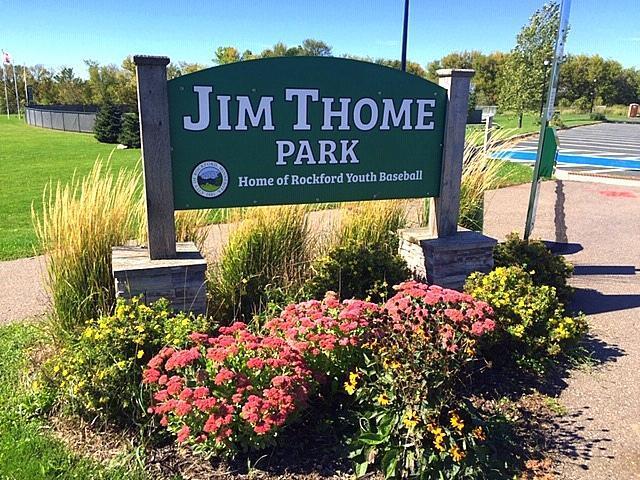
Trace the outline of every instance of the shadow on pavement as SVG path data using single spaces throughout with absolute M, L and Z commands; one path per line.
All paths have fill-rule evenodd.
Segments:
M 543 240 L 543 242 L 551 252 L 557 255 L 569 255 L 577 253 L 583 250 L 583 246 L 579 243 L 562 242 L 552 241 Z
M 574 276 L 591 275 L 635 275 L 636 273 L 640 273 L 640 269 L 632 265 L 575 265 L 573 273 Z
M 640 294 L 604 294 L 596 290 L 590 289 L 576 289 L 571 306 L 574 311 L 580 311 L 588 315 L 625 310 L 640 307 Z

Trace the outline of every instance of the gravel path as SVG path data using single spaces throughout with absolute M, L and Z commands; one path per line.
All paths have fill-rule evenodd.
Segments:
M 0 325 L 16 320 L 43 315 L 48 311 L 50 303 L 49 298 L 44 289 L 42 279 L 44 272 L 44 257 L 41 256 L 10 261 L 0 262 Z
M 567 408 L 568 414 L 560 419 L 554 437 L 549 441 L 555 446 L 558 478 L 572 480 L 627 480 L 640 479 L 640 225 L 640 188 L 619 187 L 597 184 L 566 182 L 546 182 L 542 185 L 534 237 L 563 243 L 566 256 L 576 267 L 572 283 L 577 289 L 574 306 L 587 313 L 592 332 L 586 346 L 593 351 L 594 367 L 573 369 L 568 378 L 560 379 L 564 384 L 558 401 Z M 529 186 L 523 185 L 493 192 L 485 198 L 485 232 L 497 238 L 502 238 L 512 230 L 523 230 Z

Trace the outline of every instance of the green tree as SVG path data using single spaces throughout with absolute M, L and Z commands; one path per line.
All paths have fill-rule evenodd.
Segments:
M 106 143 L 117 143 L 122 129 L 122 114 L 119 108 L 111 102 L 105 102 L 100 108 L 96 116 L 94 127 L 94 136 L 99 142 Z
M 554 52 L 554 42 L 559 26 L 559 4 L 555 1 L 547 3 L 533 14 L 528 24 L 523 27 L 517 36 L 516 43 L 505 63 L 500 75 L 500 87 L 499 104 L 503 110 L 515 111 L 519 116 L 519 129 L 522 125 L 522 116 L 525 111 L 535 109 L 540 103 L 545 77 L 549 73 L 549 69 L 545 67 L 544 61 L 552 61 Z
M 229 46 L 223 47 L 218 47 L 215 53 L 215 56 L 213 60 L 216 64 L 222 65 L 237 62 L 241 59 L 239 52 L 235 47 Z

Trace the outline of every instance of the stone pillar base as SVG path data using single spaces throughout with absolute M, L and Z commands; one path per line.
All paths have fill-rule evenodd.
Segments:
M 162 298 L 168 299 L 175 310 L 202 314 L 206 314 L 206 282 L 205 278 L 207 266 L 206 261 L 202 256 L 193 242 L 177 243 L 177 258 L 162 260 L 150 260 L 147 248 L 136 246 L 118 246 L 112 248 L 112 271 L 115 281 L 116 297 L 130 298 L 143 295 L 145 302 L 150 303 Z
M 436 238 L 429 234 L 427 228 L 400 229 L 400 239 L 399 254 L 404 258 L 413 274 L 415 279 L 457 290 L 461 290 L 467 277 L 473 272 L 477 271 L 487 273 L 493 268 L 493 249 L 497 241 L 478 232 L 466 231 L 460 231 L 450 237 Z

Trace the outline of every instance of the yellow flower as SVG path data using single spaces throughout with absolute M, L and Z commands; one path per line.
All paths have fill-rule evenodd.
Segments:
M 143 333 L 145 330 L 145 326 L 142 324 L 140 324 L 136 326 L 136 329 L 138 333 Z
M 432 423 L 427 425 L 427 429 L 434 437 L 433 443 L 436 449 L 440 451 L 445 451 L 445 447 L 444 447 L 443 443 L 445 436 L 445 434 L 442 428 Z
M 486 435 L 484 431 L 481 426 L 478 426 L 473 429 L 472 434 L 475 438 L 481 441 L 487 440 L 486 439 Z
M 380 394 L 377 398 L 378 403 L 383 406 L 388 405 L 390 402 L 390 400 L 386 394 Z
M 465 458 L 466 454 L 456 446 L 452 446 L 454 447 L 451 447 L 450 452 L 454 461 L 458 462 Z
M 344 388 L 346 392 L 350 395 L 354 395 L 353 394 L 355 391 L 355 386 L 348 382 L 345 382 L 344 384 Z
M 58 373 L 60 371 L 60 367 L 59 365 L 55 365 L 53 368 L 53 372 L 56 373 Z
M 349 381 L 345 382 L 344 385 L 345 391 L 350 395 L 351 395 L 355 392 L 357 384 L 357 381 L 359 377 L 359 373 L 355 372 L 350 372 L 349 377 Z
M 139 350 L 137 354 L 137 358 L 140 359 L 144 356 L 144 352 L 143 350 Z
M 407 428 L 412 429 L 418 424 L 418 418 L 414 412 L 413 411 L 410 411 L 406 412 L 403 418 L 403 423 Z
M 460 418 L 458 414 L 454 412 L 454 413 L 451 414 L 450 422 L 452 427 L 456 428 L 457 430 L 461 432 L 464 428 L 464 421 Z

